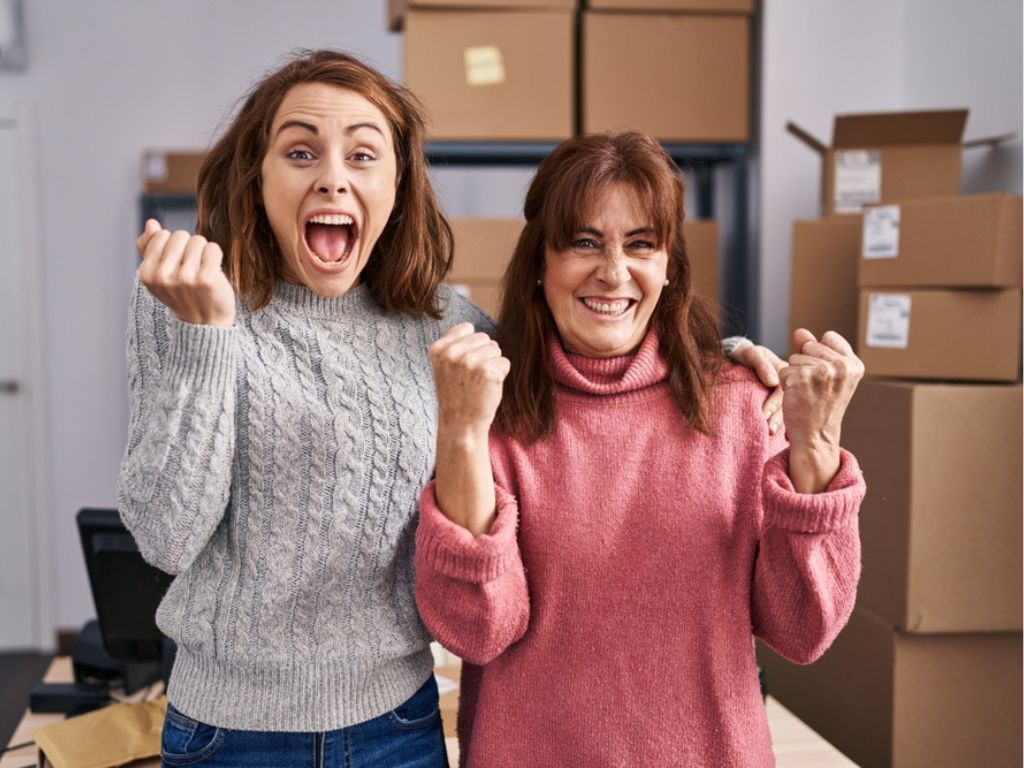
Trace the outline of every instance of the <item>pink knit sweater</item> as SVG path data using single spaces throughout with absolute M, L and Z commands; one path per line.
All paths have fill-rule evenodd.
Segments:
M 651 333 L 634 356 L 600 360 L 565 355 L 556 342 L 551 350 L 556 387 L 556 432 L 530 446 L 495 434 L 490 441 L 499 511 L 489 534 L 476 538 L 439 512 L 431 486 L 423 492 L 416 550 L 416 596 L 423 619 L 438 641 L 464 659 L 458 728 L 463 766 L 524 768 L 579 766 L 772 766 L 774 761 L 752 646 L 755 635 L 795 662 L 812 662 L 830 645 L 852 611 L 861 564 L 856 516 L 865 486 L 854 457 L 844 452 L 840 471 L 825 494 L 797 495 L 788 477 L 786 439 L 769 436 L 761 411 L 765 390 L 746 369 L 729 366 L 718 389 L 714 435 L 706 437 L 690 429 L 671 399 L 655 336 Z

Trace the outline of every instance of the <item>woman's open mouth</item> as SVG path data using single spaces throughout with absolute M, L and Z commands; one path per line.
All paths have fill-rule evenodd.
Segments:
M 358 239 L 358 227 L 353 218 L 346 214 L 316 214 L 306 221 L 304 236 L 308 249 L 319 262 L 329 266 L 342 264 L 352 252 Z
M 637 302 L 635 300 L 625 298 L 610 300 L 605 300 L 586 297 L 578 300 L 591 312 L 608 317 L 615 317 L 623 314 Z

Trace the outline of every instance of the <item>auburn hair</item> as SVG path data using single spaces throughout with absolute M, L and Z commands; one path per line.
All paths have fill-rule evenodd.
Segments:
M 324 83 L 353 91 L 379 108 L 390 124 L 397 161 L 397 187 L 394 207 L 371 257 L 360 276 L 374 300 L 388 311 L 440 316 L 435 304 L 436 288 L 450 268 L 453 250 L 452 230 L 439 207 L 429 179 L 424 151 L 425 125 L 422 108 L 411 92 L 350 55 L 332 50 L 301 51 L 253 86 L 227 128 L 205 157 L 198 175 L 197 232 L 225 248 L 224 270 L 237 291 L 255 310 L 267 305 L 282 274 L 282 257 L 262 203 L 261 166 L 268 147 L 272 122 L 287 91 L 301 83 Z
M 594 212 L 608 186 L 623 183 L 633 192 L 639 209 L 648 212 L 659 246 L 667 250 L 667 285 L 663 289 L 650 321 L 659 340 L 659 351 L 669 364 L 669 386 L 674 400 L 693 428 L 707 434 L 712 428 L 712 389 L 723 358 L 718 322 L 711 305 L 693 292 L 691 266 L 683 237 L 684 185 L 676 165 L 657 140 L 638 132 L 581 135 L 564 142 L 542 161 L 527 193 L 524 208 L 526 222 L 503 278 L 498 339 L 504 355 L 512 362 L 495 422 L 499 430 L 532 442 L 552 432 L 555 416 L 548 345 L 559 333 L 539 282 L 544 276 L 546 248 L 556 252 L 566 250 Z

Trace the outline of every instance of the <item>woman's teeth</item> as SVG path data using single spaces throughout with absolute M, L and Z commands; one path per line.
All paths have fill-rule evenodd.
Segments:
M 591 310 L 602 314 L 615 315 L 623 313 L 629 306 L 631 300 L 625 299 L 608 302 L 585 298 L 581 300 Z
M 351 216 L 343 214 L 322 214 L 313 216 L 307 223 L 330 225 L 352 225 L 354 222 Z

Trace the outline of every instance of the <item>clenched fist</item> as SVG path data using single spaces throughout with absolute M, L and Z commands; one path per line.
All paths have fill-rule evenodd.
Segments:
M 782 410 L 790 445 L 790 473 L 797 491 L 806 493 L 821 492 L 826 488 L 839 469 L 841 423 L 848 405 L 864 372 L 864 366 L 844 337 L 832 331 L 826 332 L 819 342 L 807 329 L 798 329 L 794 334 L 794 348 L 800 351 L 789 358 L 789 364 L 780 373 L 783 396 Z
M 142 261 L 139 271 L 140 280 L 154 297 L 170 309 L 181 320 L 190 324 L 230 327 L 234 324 L 236 308 L 234 291 L 222 268 L 223 252 L 218 244 L 207 241 L 204 237 L 179 230 L 174 232 L 163 229 L 155 219 L 149 219 L 136 242 Z
M 453 327 L 429 348 L 429 357 L 433 370 L 437 394 L 439 428 L 454 433 L 465 431 L 486 435 L 495 416 L 502 394 L 502 384 L 510 369 L 510 361 L 503 356 L 497 343 L 484 333 L 474 331 L 472 324 L 462 323 Z

